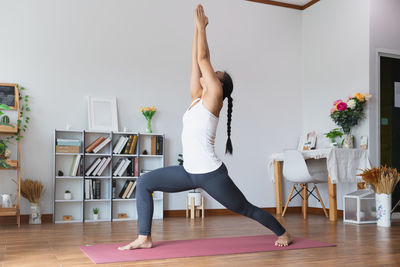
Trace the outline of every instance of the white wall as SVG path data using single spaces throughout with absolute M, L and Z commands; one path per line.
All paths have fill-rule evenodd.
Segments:
M 137 131 L 145 131 L 145 122 L 139 111 L 140 106 L 153 105 L 159 109 L 153 120 L 153 130 L 166 133 L 166 165 L 174 165 L 181 150 L 180 136 L 182 114 L 190 103 L 189 86 L 190 57 L 193 25 L 193 11 L 198 1 L 175 0 L 117 1 L 106 0 L 70 1 L 52 0 L 22 1 L 2 0 L 0 4 L 1 15 L 0 20 L 0 81 L 20 84 L 26 87 L 31 99 L 31 123 L 22 145 L 22 177 L 41 180 L 45 185 L 46 191 L 41 203 L 43 213 L 51 213 L 53 202 L 52 145 L 54 128 L 64 128 L 68 122 L 76 129 L 87 128 L 86 96 L 117 96 L 120 126 Z M 240 0 L 202 1 L 210 20 L 208 32 L 212 61 L 216 68 L 226 68 L 231 73 L 235 82 L 232 130 L 234 157 L 223 156 L 226 139 L 226 109 L 222 113 L 216 141 L 216 152 L 225 162 L 234 181 L 252 203 L 268 208 L 275 205 L 273 185 L 267 177 L 267 159 L 270 154 L 288 147 L 295 147 L 302 128 L 301 55 L 301 15 L 300 11 L 258 4 Z M 165 209 L 185 209 L 184 193 L 167 195 Z M 0 179 L 0 192 L 10 190 L 13 186 Z M 206 208 L 222 208 L 215 200 L 207 199 Z M 28 213 L 27 200 L 22 201 L 22 213 Z M 12 173 L 1 173 L 2 177 Z
M 302 12 L 302 28 L 303 32 L 302 41 L 303 72 L 302 76 L 303 100 L 303 131 L 314 130 L 325 133 L 337 127 L 329 116 L 333 102 L 338 99 L 345 99 L 354 92 L 368 93 L 369 89 L 369 2 L 364 0 L 323 0 Z M 337 184 L 338 209 L 342 208 L 343 195 L 355 190 L 356 184 Z M 359 146 L 359 136 L 368 135 L 369 127 L 367 118 L 353 129 L 357 141 L 355 146 Z M 328 198 L 327 183 L 320 186 L 325 204 L 328 205 Z M 317 201 L 310 200 L 310 206 L 320 207 Z
M 390 56 L 399 57 L 400 55 L 400 15 L 400 1 L 394 0 L 370 0 L 370 91 L 375 100 L 371 104 L 370 115 L 370 127 L 371 139 L 375 142 L 370 144 L 370 149 L 371 159 L 374 164 L 380 164 L 380 126 L 379 87 L 377 73 L 379 70 L 379 62 L 377 62 L 377 56 L 378 52 L 385 52 L 394 53 Z

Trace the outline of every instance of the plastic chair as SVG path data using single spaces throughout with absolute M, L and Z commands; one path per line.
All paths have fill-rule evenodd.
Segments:
M 317 173 L 312 175 L 310 173 L 304 158 L 301 152 L 297 150 L 285 150 L 284 153 L 284 159 L 283 174 L 284 178 L 291 182 L 295 183 L 294 184 L 291 190 L 283 211 L 282 216 L 284 216 L 287 209 L 289 203 L 292 199 L 298 195 L 302 196 L 303 202 L 303 212 L 304 220 L 306 217 L 306 201 L 311 194 L 314 197 L 320 202 L 326 217 L 329 217 L 326 209 L 317 187 L 318 183 L 328 183 L 328 177 Z M 314 184 L 312 191 L 308 190 L 307 185 L 310 183 Z M 300 190 L 295 187 L 298 185 L 302 186 Z M 294 189 L 297 193 L 292 197 Z M 314 189 L 317 195 L 316 197 L 313 193 Z

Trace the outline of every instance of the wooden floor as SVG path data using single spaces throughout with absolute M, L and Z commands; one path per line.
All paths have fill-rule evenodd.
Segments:
M 400 266 L 400 220 L 393 221 L 391 228 L 378 228 L 375 224 L 365 225 L 355 225 L 329 222 L 325 217 L 317 215 L 309 215 L 308 220 L 303 220 L 301 214 L 287 214 L 281 221 L 290 231 L 293 235 L 336 244 L 337 247 L 255 253 L 203 257 L 183 258 L 164 260 L 147 261 L 100 265 L 101 266 L 245 266 L 334 266 Z M 79 250 L 78 245 L 118 242 L 129 242 L 134 238 L 137 232 L 137 222 L 123 222 L 103 223 L 22 225 L 19 231 L 16 226 L 6 225 L 0 225 L 0 266 L 90 266 L 95 265 Z M 193 221 L 185 218 L 167 218 L 162 221 L 156 220 L 153 225 L 153 240 L 170 240 L 269 234 L 270 232 L 257 223 L 241 216 L 209 216 L 203 220 L 197 219 Z

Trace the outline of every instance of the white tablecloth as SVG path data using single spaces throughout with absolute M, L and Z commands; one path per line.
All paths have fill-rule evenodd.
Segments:
M 321 159 L 326 158 L 327 168 L 332 183 L 345 182 L 360 182 L 361 179 L 355 175 L 362 172 L 358 169 L 366 169 L 371 167 L 368 155 L 368 151 L 365 149 L 334 149 L 331 148 L 327 149 L 320 149 L 301 151 L 305 159 Z M 274 173 L 274 161 L 284 161 L 284 155 L 282 151 L 281 153 L 275 153 L 270 156 L 268 164 L 269 174 L 273 183 L 275 178 Z

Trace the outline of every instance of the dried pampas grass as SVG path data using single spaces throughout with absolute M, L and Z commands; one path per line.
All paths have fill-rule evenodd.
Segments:
M 30 202 L 33 203 L 39 203 L 41 195 L 42 194 L 44 190 L 43 185 L 41 182 L 32 180 L 31 179 L 21 180 L 21 195 L 25 198 Z
M 370 169 L 363 170 L 363 173 L 359 174 L 362 178 L 368 185 L 372 185 L 374 187 L 374 191 L 378 194 L 391 194 L 394 190 L 396 186 L 400 179 L 400 175 L 395 168 L 391 168 L 384 166 L 378 167 L 380 168 L 375 167 Z

